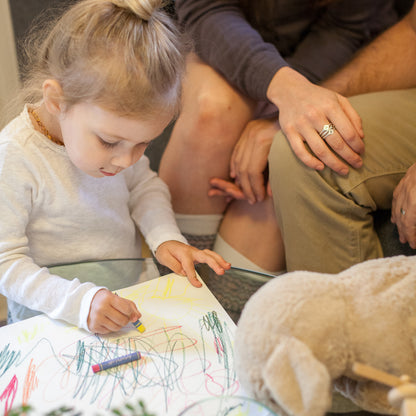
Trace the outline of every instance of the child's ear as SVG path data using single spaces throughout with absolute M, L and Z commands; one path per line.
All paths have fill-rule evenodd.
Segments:
M 60 115 L 64 108 L 63 99 L 63 91 L 61 86 L 58 81 L 52 79 L 48 79 L 44 81 L 42 86 L 43 94 L 43 100 L 46 108 L 49 113 L 56 116 Z

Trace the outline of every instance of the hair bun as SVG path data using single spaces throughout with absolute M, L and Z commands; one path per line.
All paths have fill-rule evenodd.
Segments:
M 112 0 L 112 2 L 115 6 L 131 11 L 142 19 L 146 21 L 150 20 L 154 12 L 162 8 L 165 2 L 164 0 Z

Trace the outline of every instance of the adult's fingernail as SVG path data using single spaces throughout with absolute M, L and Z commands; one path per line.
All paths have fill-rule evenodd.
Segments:
M 348 174 L 349 170 L 348 168 L 344 168 L 340 170 L 340 174 L 344 176 Z

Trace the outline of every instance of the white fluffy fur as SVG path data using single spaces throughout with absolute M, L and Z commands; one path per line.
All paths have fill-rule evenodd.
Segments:
M 236 333 L 235 348 L 237 371 L 242 385 L 279 413 L 300 416 L 323 416 L 330 408 L 333 388 L 364 409 L 375 413 L 394 414 L 398 412 L 387 403 L 387 387 L 355 376 L 351 371 L 354 361 L 362 362 L 398 376 L 407 374 L 416 380 L 416 257 L 399 256 L 364 262 L 336 275 L 302 272 L 288 273 L 269 282 L 253 295 L 244 308 Z

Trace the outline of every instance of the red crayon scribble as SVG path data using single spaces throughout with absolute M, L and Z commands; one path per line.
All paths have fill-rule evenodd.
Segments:
M 0 401 L 5 401 L 5 409 L 4 416 L 7 416 L 10 409 L 12 408 L 14 400 L 16 396 L 18 384 L 18 380 L 16 376 L 17 375 L 14 375 L 10 382 L 3 392 L 0 397 Z
M 218 394 L 218 392 L 223 393 L 224 391 L 224 385 L 219 382 L 210 374 L 205 374 L 205 386 L 207 391 L 214 395 Z
M 217 354 L 217 355 L 222 356 L 224 355 L 224 349 L 223 342 L 221 338 L 217 336 L 215 336 L 214 341 L 214 347 Z
M 182 326 L 168 326 L 170 327 L 165 327 L 152 331 L 146 331 L 145 336 L 141 335 L 141 339 L 153 339 L 152 344 L 153 348 L 157 349 L 161 346 L 167 346 L 166 341 L 168 344 L 174 341 L 175 345 L 174 351 L 178 351 L 191 348 L 196 345 L 198 341 L 185 336 L 182 332 Z M 165 339 L 161 339 L 158 343 L 156 336 L 164 335 Z
M 36 367 L 33 363 L 33 358 L 32 358 L 28 367 L 28 368 L 24 382 L 23 391 L 22 404 L 25 405 L 27 404 L 32 392 L 38 387 L 38 379 L 36 375 Z

